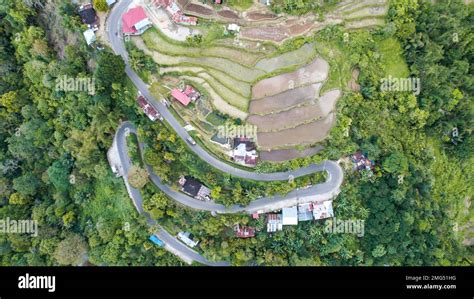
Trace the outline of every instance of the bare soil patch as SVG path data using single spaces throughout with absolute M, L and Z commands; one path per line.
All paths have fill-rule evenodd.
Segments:
M 283 110 L 303 103 L 312 100 L 316 98 L 321 87 L 320 83 L 314 84 L 289 90 L 279 94 L 267 97 L 257 100 L 252 100 L 250 103 L 250 110 L 249 110 L 251 114 L 266 114 Z
M 285 28 L 275 27 L 250 27 L 241 29 L 241 37 L 254 40 L 261 40 L 278 42 L 278 43 L 290 37 L 289 32 Z
M 326 118 L 319 120 L 290 129 L 276 132 L 259 132 L 257 135 L 258 144 L 263 150 L 278 149 L 289 147 L 294 147 L 298 145 L 310 145 L 321 141 L 326 138 L 335 120 L 335 113 L 330 113 Z
M 286 91 L 286 90 L 305 85 L 324 81 L 327 77 L 329 69 L 329 64 L 323 59 L 317 57 L 312 63 L 293 72 L 280 75 L 262 80 L 255 85 L 252 91 L 253 95 L 253 99 L 259 99 Z
M 265 20 L 275 19 L 277 16 L 273 14 L 265 13 L 253 12 L 251 12 L 247 14 L 247 18 L 250 20 L 254 21 Z
M 195 13 L 203 15 L 213 15 L 214 13 L 214 11 L 210 9 L 203 6 L 191 3 L 186 6 L 186 10 L 190 12 L 191 13 Z
M 358 91 L 360 90 L 360 86 L 357 82 L 360 71 L 357 68 L 352 71 L 352 78 L 348 83 L 348 88 L 354 91 Z
M 239 17 L 239 16 L 236 12 L 229 10 L 222 10 L 217 13 L 219 16 L 232 19 L 238 19 Z

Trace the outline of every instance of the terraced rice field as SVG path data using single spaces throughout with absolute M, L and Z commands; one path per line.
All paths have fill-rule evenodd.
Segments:
M 181 45 L 176 42 L 174 43 L 170 42 L 163 34 L 155 29 L 144 32 L 142 38 L 148 48 L 148 49 L 160 52 L 172 56 L 203 57 L 203 56 L 212 57 L 218 57 L 228 59 L 232 61 L 236 61 L 243 65 L 252 66 L 265 55 L 249 51 L 244 51 L 224 46 L 217 46 L 205 48 L 190 47 L 186 45 Z
M 225 46 L 215 46 L 208 48 L 194 48 L 175 41 L 171 42 L 155 29 L 144 34 L 142 38 L 138 37 L 131 38 L 136 46 L 152 57 L 160 66 L 160 75 L 168 74 L 178 76 L 183 75 L 197 82 L 207 89 L 209 93 L 217 96 L 213 103 L 217 109 L 232 116 L 241 118 L 247 115 L 252 92 L 252 86 L 259 78 L 271 73 L 298 67 L 305 64 L 316 56 L 316 51 L 313 44 L 305 44 L 299 49 L 276 56 L 266 58 L 268 53 L 261 51 L 245 51 Z M 301 76 L 307 70 L 303 67 Z
M 273 72 L 279 69 L 286 68 L 296 64 L 298 65 L 302 62 L 310 61 L 312 59 L 316 56 L 317 52 L 316 52 L 314 43 L 309 44 L 305 44 L 300 48 L 294 51 L 289 52 L 270 58 L 264 58 L 258 61 L 255 67 L 259 69 L 264 70 L 267 72 Z
M 326 138 L 335 120 L 335 113 L 330 113 L 326 118 L 319 120 L 293 128 L 276 132 L 257 132 L 258 146 L 264 150 L 278 149 L 290 147 L 294 147 L 304 145 L 310 145 L 321 141 Z
M 323 81 L 327 78 L 329 70 L 329 64 L 324 60 L 320 58 L 316 58 L 312 63 L 293 72 L 280 75 L 262 80 L 255 84 L 252 91 L 252 95 L 253 99 L 259 99 L 286 91 L 286 90 L 305 85 Z
M 334 110 L 337 101 L 341 95 L 341 90 L 334 90 L 325 94 L 316 101 L 312 101 L 308 104 L 291 109 L 283 112 L 261 116 L 262 115 L 252 115 L 248 117 L 247 121 L 252 124 L 257 126 L 260 132 L 267 132 L 278 131 L 290 128 L 319 119 L 326 117 L 330 112 Z
M 256 100 L 251 100 L 250 105 L 249 112 L 252 114 L 260 114 L 260 115 L 278 112 L 292 108 L 292 107 L 300 105 L 308 101 L 314 100 L 317 97 L 322 84 L 321 83 L 317 83 L 306 86 L 297 88 L 283 92 L 273 96 L 266 97 L 262 99 Z
M 382 25 L 388 8 L 388 0 L 347 0 L 337 5 L 327 14 L 328 18 L 322 22 L 312 15 L 297 18 L 290 16 L 278 16 L 262 11 L 249 12 L 247 15 L 227 10 L 216 11 L 189 1 L 181 0 L 186 7 L 185 11 L 194 11 L 199 15 L 207 16 L 221 21 L 226 18 L 242 25 L 239 44 L 248 46 L 235 47 L 233 39 L 222 39 L 205 48 L 189 46 L 185 43 L 170 40 L 158 30 L 149 30 L 141 37 L 136 37 L 132 39 L 137 46 L 151 56 L 160 66 L 160 74 L 164 75 L 168 74 L 189 81 L 207 92 L 214 108 L 233 117 L 242 119 L 258 127 L 258 144 L 264 160 L 281 161 L 313 154 L 321 147 L 308 148 L 299 152 L 302 145 L 313 145 L 325 139 L 335 121 L 335 107 L 342 93 L 338 88 L 347 85 L 346 77 L 350 78 L 350 67 L 341 62 L 336 49 L 326 44 L 306 44 L 296 50 L 278 55 L 276 45 L 293 37 L 306 35 L 332 24 L 342 24 L 349 29 Z M 328 58 L 331 64 L 319 57 L 318 53 Z M 269 45 L 260 41 L 277 42 Z M 323 47 L 327 52 L 321 51 Z

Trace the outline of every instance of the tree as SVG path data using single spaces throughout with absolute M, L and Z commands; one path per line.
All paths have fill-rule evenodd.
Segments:
M 99 54 L 98 66 L 94 74 L 94 76 L 99 86 L 99 90 L 107 93 L 111 93 L 113 83 L 123 83 L 125 76 L 126 78 L 125 69 L 125 63 L 120 55 L 115 55 L 109 52 L 101 52 L 100 56 Z
M 128 179 L 131 186 L 135 188 L 140 189 L 144 187 L 147 183 L 149 174 L 146 170 L 137 165 L 133 165 L 129 170 L 128 175 Z
M 67 190 L 70 184 L 69 183 L 69 178 L 68 174 L 69 172 L 66 166 L 65 167 L 61 161 L 56 161 L 48 168 L 47 172 L 49 179 L 53 185 L 58 191 L 63 192 Z
M 27 197 L 35 195 L 38 187 L 39 187 L 39 181 L 37 177 L 33 174 L 31 173 L 27 173 L 13 180 L 13 186 L 14 190 L 18 191 L 18 193 L 25 197 Z
M 408 160 L 406 156 L 399 152 L 393 152 L 389 157 L 384 160 L 383 165 L 384 170 L 390 173 L 405 174 L 408 170 Z
M 94 0 L 93 3 L 94 8 L 99 11 L 101 11 L 103 12 L 108 10 L 108 6 L 106 0 Z
M 71 233 L 64 239 L 59 243 L 54 253 L 54 256 L 57 262 L 61 265 L 71 265 L 75 266 L 80 265 L 84 261 L 84 257 L 87 251 L 87 245 L 83 238 L 79 235 Z
M 21 193 L 16 192 L 12 194 L 11 194 L 9 199 L 9 203 L 11 204 L 20 205 L 24 205 L 28 203 L 30 203 L 29 202 L 28 198 L 25 197 L 20 194 Z

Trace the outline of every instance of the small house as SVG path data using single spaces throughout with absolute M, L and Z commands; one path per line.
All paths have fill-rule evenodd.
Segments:
M 188 246 L 192 248 L 193 248 L 198 245 L 199 241 L 194 241 L 192 236 L 191 233 L 187 232 L 179 232 L 177 236 L 179 240 L 180 240 Z
M 267 232 L 273 233 L 272 232 L 280 231 L 283 229 L 282 218 L 282 214 L 273 213 L 269 213 L 268 215 L 267 213 Z
M 146 98 L 141 95 L 137 98 L 137 101 L 139 105 L 142 109 L 143 111 L 151 121 L 155 121 L 156 119 L 160 117 L 160 115 L 156 109 L 148 102 Z
M 333 217 L 334 215 L 332 204 L 332 200 L 328 200 L 326 201 L 313 203 L 313 215 L 316 220 L 324 219 Z
M 282 224 L 285 225 L 297 225 L 298 223 L 298 215 L 297 208 L 295 205 L 294 207 L 284 208 L 282 210 Z
M 89 29 L 83 32 L 83 34 L 85 39 L 88 46 L 90 46 L 96 41 L 96 37 L 93 29 Z
M 141 35 L 144 31 L 152 26 L 151 22 L 148 18 L 143 8 L 139 6 L 131 9 L 122 15 L 122 30 L 125 35 Z
M 202 184 L 202 183 L 195 179 L 191 177 L 181 177 L 179 181 L 179 183 L 182 187 L 181 191 L 197 199 L 202 200 L 210 200 L 210 196 L 211 190 Z
M 237 224 L 234 228 L 237 237 L 240 238 L 247 238 L 254 237 L 255 235 L 255 228 L 246 226 L 241 226 Z

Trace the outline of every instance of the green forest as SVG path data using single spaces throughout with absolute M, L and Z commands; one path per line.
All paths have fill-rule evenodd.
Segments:
M 349 32 L 347 40 L 343 26 L 329 26 L 314 35 L 310 40 L 335 45 L 355 70 L 359 70 L 360 91 L 346 92 L 337 107 L 337 123 L 324 145 L 325 149 L 315 156 L 278 164 L 263 163 L 257 167 L 258 172 L 293 169 L 326 159 L 337 160 L 361 149 L 376 165 L 374 171 L 346 172 L 341 192 L 334 201 L 335 216 L 342 219 L 365 219 L 365 235 L 329 234 L 323 231 L 325 222 L 307 222 L 268 236 L 263 218 L 255 219 L 243 214 L 213 216 L 209 213 L 190 210 L 174 202 L 148 181 L 139 182 L 144 200 L 144 209 L 172 234 L 182 230 L 190 231 L 201 241 L 198 251 L 209 260 L 228 260 L 233 265 L 395 266 L 414 265 L 473 265 L 473 248 L 462 243 L 472 238 L 473 214 L 471 204 L 474 183 L 473 102 L 474 6 L 458 1 L 391 0 L 385 26 Z M 0 234 L 0 265 L 105 265 L 158 266 L 185 265 L 179 258 L 147 241 L 153 230 L 136 211 L 121 178 L 116 178 L 109 166 L 106 155 L 120 121 L 128 120 L 137 125 L 139 141 L 147 143 L 143 162 L 138 152 L 132 152 L 138 140 L 128 140 L 133 162 L 141 168 L 146 161 L 167 184 L 175 185 L 180 175 L 192 175 L 210 187 L 217 202 L 244 205 L 261 196 L 287 193 L 295 188 L 324 181 L 323 173 L 300 178 L 289 184 L 285 182 L 266 183 L 242 180 L 220 172 L 194 155 L 166 124 L 149 121 L 135 102 L 137 91 L 125 73 L 125 62 L 109 49 L 98 50 L 87 46 L 82 35 L 85 28 L 70 1 L 57 1 L 58 5 L 29 6 L 23 1 L 0 1 L 0 219 L 32 219 L 38 221 L 40 229 L 37 237 L 21 234 Z M 421 81 L 421 93 L 380 91 L 381 80 L 391 74 L 405 73 Z M 94 94 L 87 92 L 67 92 L 56 89 L 56 81 L 65 77 L 94 79 L 97 87 Z M 274 11 L 298 14 L 321 10 L 310 5 L 313 1 L 275 1 Z M 235 239 L 232 228 L 235 224 L 250 225 L 260 230 L 254 239 Z M 139 52 L 135 58 L 150 64 L 150 59 Z M 339 1 L 322 1 L 327 6 Z M 156 71 L 156 65 L 146 67 Z

